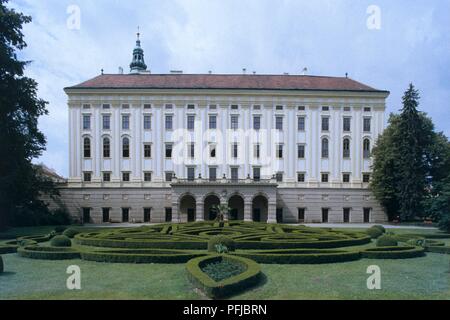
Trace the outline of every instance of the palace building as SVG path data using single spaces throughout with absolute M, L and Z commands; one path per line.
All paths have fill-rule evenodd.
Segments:
M 371 150 L 384 128 L 386 99 L 390 92 L 375 89 L 346 77 L 332 77 L 301 75 L 213 74 L 185 74 L 180 71 L 163 74 L 152 74 L 147 68 L 138 35 L 129 74 L 103 74 L 80 84 L 67 88 L 69 115 L 69 179 L 61 188 L 62 200 L 72 216 L 85 223 L 134 222 L 138 223 L 202 221 L 215 219 L 212 206 L 225 203 L 231 208 L 230 219 L 276 223 L 322 222 L 345 223 L 384 222 L 387 216 L 368 188 L 371 174 Z

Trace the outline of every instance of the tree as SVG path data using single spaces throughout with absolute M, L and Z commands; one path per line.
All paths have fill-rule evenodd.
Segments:
M 32 160 L 41 155 L 45 147 L 46 139 L 38 127 L 38 118 L 49 113 L 46 109 L 47 102 L 37 97 L 37 84 L 34 80 L 24 76 L 24 69 L 29 62 L 18 60 L 16 51 L 24 49 L 26 45 L 22 31 L 22 25 L 31 22 L 31 18 L 6 7 L 8 0 L 0 0 L 0 143 L 2 155 L 0 159 L 0 229 L 14 222 L 14 214 L 18 212 L 34 212 L 38 210 L 48 211 L 47 206 L 38 198 L 41 192 L 54 191 L 53 185 L 39 174 L 38 168 L 32 165 Z
M 434 220 L 438 221 L 438 225 L 442 231 L 450 232 L 450 173 L 448 177 L 439 182 L 435 184 L 432 191 L 424 201 L 424 205 L 426 214 Z
M 390 219 L 399 216 L 401 220 L 411 220 L 423 214 L 423 201 L 433 183 L 439 182 L 450 163 L 450 156 L 448 156 L 448 150 L 445 146 L 446 138 L 443 134 L 435 134 L 433 122 L 424 113 L 417 110 L 419 103 L 419 93 L 411 83 L 403 98 L 403 107 L 399 115 L 390 115 L 388 127 L 378 140 L 373 152 L 374 163 L 371 187 L 376 197 L 385 208 Z
M 224 204 L 218 204 L 220 205 L 216 205 L 212 206 L 213 213 L 214 212 L 216 212 L 216 220 L 219 222 L 223 222 L 224 220 L 228 220 L 228 215 L 231 210 L 231 209 L 228 205 Z

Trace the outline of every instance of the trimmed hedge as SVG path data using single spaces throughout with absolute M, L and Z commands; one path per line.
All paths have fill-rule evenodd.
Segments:
M 0 274 L 3 273 L 4 269 L 4 266 L 2 257 L 0 255 Z
M 147 263 L 184 263 L 194 258 L 205 255 L 205 252 L 197 252 L 181 250 L 151 249 L 144 249 L 124 250 L 118 249 L 120 250 L 109 250 L 87 251 L 81 251 L 81 258 L 84 260 L 100 262 L 119 263 L 134 263 L 138 264 Z
M 231 238 L 227 236 L 219 235 L 215 236 L 213 236 L 208 242 L 208 251 L 211 252 L 216 252 L 216 245 L 222 245 L 227 247 L 228 251 L 232 252 L 233 251 L 235 250 L 236 246 L 235 241 Z
M 398 242 L 397 241 L 393 236 L 389 235 L 382 235 L 377 239 L 376 244 L 377 247 L 391 247 L 398 246 Z
M 376 228 L 380 230 L 381 231 L 383 232 L 381 233 L 386 233 L 386 230 L 384 226 L 380 225 L 376 225 L 372 226 L 372 228 Z
M 29 246 L 27 247 L 19 248 L 17 252 L 19 256 L 27 258 L 35 259 L 48 260 L 57 260 L 76 259 L 80 258 L 80 253 L 76 250 L 71 248 L 63 247 L 47 247 Z
M 50 240 L 50 236 L 48 235 L 32 235 L 28 236 L 25 236 L 17 238 L 17 241 L 26 240 L 30 240 L 34 241 L 38 243 L 46 242 Z
M 376 239 L 382 235 L 384 233 L 379 228 L 375 227 L 371 227 L 366 230 L 366 232 L 372 239 Z
M 71 239 L 75 237 L 76 235 L 80 233 L 79 231 L 71 228 L 64 230 L 63 235 L 66 236 Z
M 425 252 L 424 248 L 416 247 L 401 247 L 398 246 L 394 247 L 388 247 L 370 248 L 365 250 L 361 252 L 362 258 L 375 259 L 399 259 L 414 258 L 424 256 Z
M 17 251 L 18 246 L 16 245 L 1 245 L 0 248 L 0 255 L 3 254 L 5 254 L 16 253 Z
M 428 252 L 444 254 L 450 254 L 450 246 L 430 246 L 425 248 L 425 250 Z
M 51 246 L 56 247 L 71 247 L 72 245 L 70 238 L 64 235 L 60 235 L 58 236 L 54 236 L 56 237 L 52 238 L 51 243 L 50 241 Z
M 359 251 L 332 250 L 310 249 L 285 249 L 281 250 L 252 250 L 235 252 L 235 255 L 247 258 L 263 264 L 316 264 L 331 263 L 352 261 L 360 259 L 361 256 Z
M 254 261 L 242 257 L 225 255 L 215 255 L 211 256 L 201 257 L 190 260 L 186 265 L 188 276 L 191 282 L 211 298 L 216 299 L 225 298 L 246 290 L 258 284 L 262 277 L 260 266 Z M 223 260 L 230 261 L 228 262 L 241 264 L 245 269 L 244 273 L 217 282 L 210 278 L 207 274 L 202 271 L 203 266 L 208 263 L 218 262 Z

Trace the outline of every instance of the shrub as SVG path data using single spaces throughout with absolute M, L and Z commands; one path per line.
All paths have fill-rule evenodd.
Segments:
M 15 253 L 17 252 L 17 245 L 0 245 L 0 254 L 4 254 Z
M 0 257 L 0 273 L 3 273 L 4 269 L 3 260 L 1 256 Z
M 226 247 L 229 252 L 230 252 L 234 251 L 236 246 L 234 240 L 226 236 L 218 235 L 217 236 L 211 237 L 209 241 L 208 242 L 208 251 L 212 252 L 216 252 L 217 248 L 216 246 L 220 246 L 221 245 Z
M 385 233 L 386 231 L 385 227 L 381 225 L 375 225 L 371 227 L 373 228 L 377 228 L 381 231 L 383 232 L 381 233 Z
M 404 259 L 411 258 L 420 257 L 424 255 L 424 248 L 414 247 L 403 247 L 396 246 L 392 247 L 388 247 L 370 248 L 365 250 L 361 252 L 362 258 L 377 259 Z
M 58 235 L 60 236 L 56 236 L 50 241 L 51 246 L 56 247 L 71 247 L 72 244 L 70 238 L 64 235 Z
M 75 237 L 75 235 L 79 234 L 79 231 L 75 230 L 76 229 L 68 228 L 70 229 L 66 229 L 63 233 L 63 235 L 69 237 L 67 238 L 71 238 L 71 239 Z
M 398 245 L 398 243 L 396 239 L 393 236 L 389 235 L 384 235 L 378 238 L 376 243 L 377 247 L 393 247 Z
M 367 228 L 366 232 L 372 239 L 376 239 L 382 235 L 383 233 L 379 228 L 375 227 L 372 227 L 368 229 Z
M 63 233 L 66 229 L 66 227 L 60 226 L 56 226 L 54 230 L 55 232 L 59 234 Z
M 64 247 L 43 247 L 34 246 L 28 247 L 19 248 L 17 252 L 19 256 L 32 259 L 51 260 L 58 260 L 75 259 L 80 258 L 80 253 L 72 248 Z

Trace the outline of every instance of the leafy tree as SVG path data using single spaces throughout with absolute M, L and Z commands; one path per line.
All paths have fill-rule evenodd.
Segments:
M 426 214 L 434 220 L 438 222 L 439 227 L 444 231 L 450 232 L 450 173 L 447 178 L 435 184 L 432 191 L 424 202 L 424 206 L 426 209 Z
M 26 16 L 7 7 L 7 0 L 0 0 L 0 143 L 2 154 L 0 158 L 0 229 L 12 223 L 16 222 L 14 214 L 19 212 L 23 214 L 28 212 L 48 211 L 47 207 L 39 198 L 40 192 L 54 191 L 53 185 L 47 179 L 43 179 L 37 167 L 32 165 L 32 159 L 40 156 L 45 147 L 46 140 L 43 134 L 38 130 L 38 118 L 48 113 L 46 106 L 47 102 L 37 97 L 37 84 L 34 80 L 24 76 L 24 69 L 29 62 L 18 60 L 16 51 L 24 49 L 26 45 L 22 31 L 22 25 L 31 21 L 31 17 Z
M 433 184 L 441 180 L 450 167 L 450 150 L 447 146 L 448 140 L 444 135 L 435 133 L 432 121 L 424 113 L 417 110 L 419 103 L 419 93 L 411 83 L 403 98 L 403 107 L 399 115 L 390 114 L 388 127 L 378 140 L 373 152 L 374 161 L 371 187 L 376 197 L 385 208 L 390 219 L 399 216 L 401 220 L 411 220 L 423 214 L 423 201 Z

